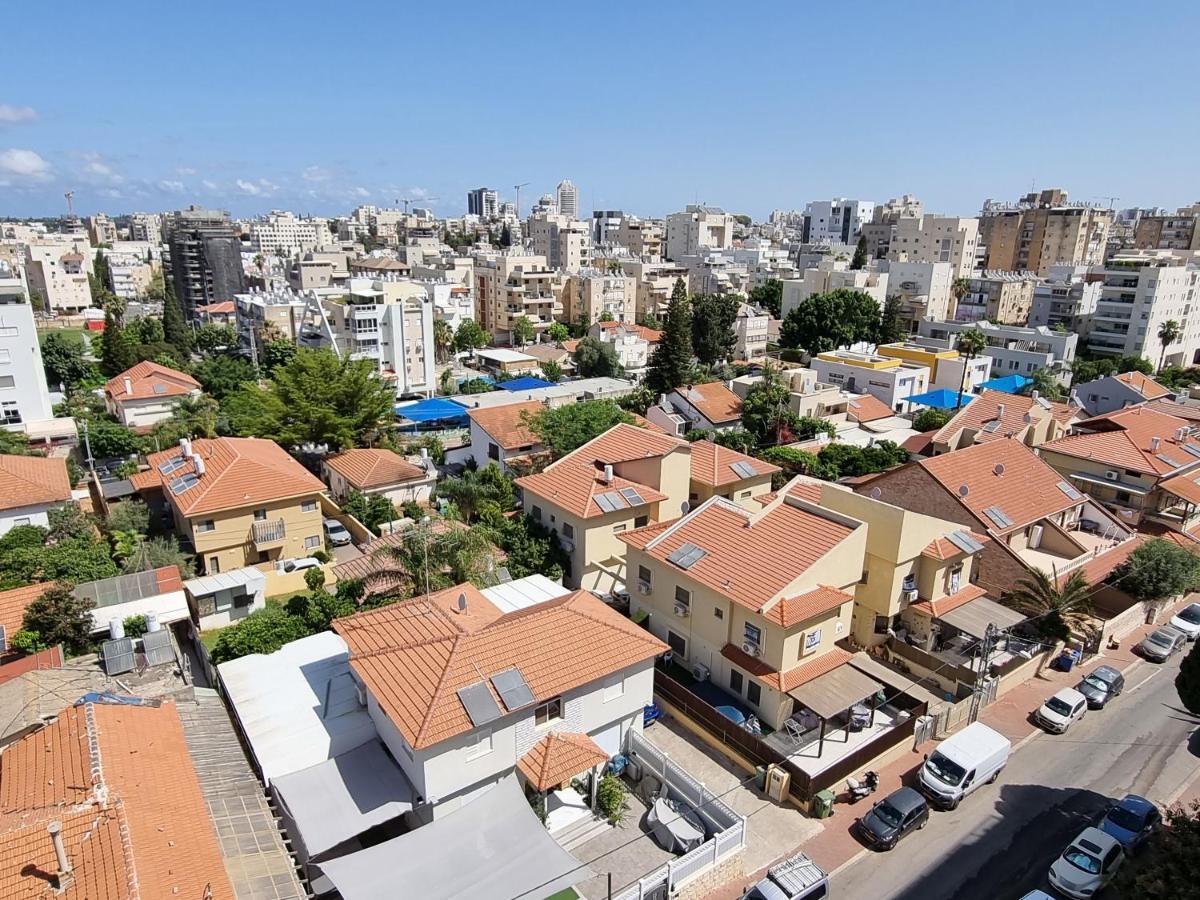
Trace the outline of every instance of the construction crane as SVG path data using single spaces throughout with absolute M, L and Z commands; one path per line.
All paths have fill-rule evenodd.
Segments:
M 1122 198 L 1115 196 L 1098 196 L 1091 199 L 1102 200 L 1107 200 L 1108 204 L 1107 208 L 1111 211 L 1114 207 L 1115 202 Z
M 68 207 L 68 211 L 69 217 L 73 217 L 73 198 L 74 190 L 67 190 L 64 194 Z
M 520 220 L 520 192 L 522 188 L 528 186 L 529 182 L 514 185 L 516 197 L 516 203 L 515 201 L 517 219 Z
M 398 198 L 395 202 L 404 204 L 405 214 L 409 214 L 411 203 L 432 203 L 440 199 L 440 197 L 422 197 L 420 198 Z

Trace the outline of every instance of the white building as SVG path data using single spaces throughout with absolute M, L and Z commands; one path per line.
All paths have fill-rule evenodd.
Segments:
M 0 262 L 0 429 L 36 435 L 52 421 L 53 414 L 32 306 L 28 301 L 26 286 L 20 270 L 13 271 Z M 61 422 L 68 426 L 70 433 L 74 433 L 72 420 L 66 419 Z
M 93 270 L 91 251 L 86 235 L 48 235 L 43 238 L 25 245 L 25 267 L 30 291 L 40 294 L 47 310 L 52 313 L 76 313 L 93 305 L 88 276 Z
M 592 242 L 588 224 L 561 213 L 540 213 L 529 218 L 529 236 L 533 253 L 545 258 L 552 269 L 573 273 L 590 265 Z
M 958 335 L 968 330 L 979 329 L 987 337 L 988 345 L 985 353 L 991 360 L 990 376 L 994 378 L 1014 374 L 1030 377 L 1035 371 L 1046 370 L 1057 376 L 1062 384 L 1068 383 L 1070 368 L 1075 358 L 1079 337 L 1076 333 L 1039 326 L 1032 327 L 996 324 L 987 321 L 973 322 L 943 321 L 924 319 L 918 323 L 917 342 L 941 349 L 956 349 Z
M 154 270 L 151 264 L 132 254 L 118 253 L 106 253 L 111 290 L 116 296 L 126 300 L 133 300 L 144 296 L 153 278 Z
M 810 361 L 810 368 L 817 373 L 818 382 L 832 385 L 852 393 L 865 393 L 874 396 L 896 412 L 901 413 L 910 411 L 909 397 L 925 393 L 930 389 L 930 371 L 928 367 L 894 358 L 843 350 L 819 354 Z
M 158 246 L 162 244 L 162 220 L 160 215 L 147 213 L 135 213 L 130 216 L 130 241 L 145 241 Z
M 569 179 L 565 179 L 556 186 L 556 202 L 559 213 L 573 220 L 579 218 L 578 193 L 574 184 Z
M 716 207 L 689 204 L 684 211 L 667 215 L 665 225 L 665 257 L 677 261 L 687 256 L 714 249 L 728 249 L 732 244 L 734 221 L 733 216 Z
M 498 213 L 498 196 L 497 191 L 484 187 L 468 191 L 468 214 L 487 220 L 495 218 Z
M 1200 268 L 1183 263 L 1186 256 L 1178 251 L 1135 251 L 1119 254 L 1104 266 L 1093 269 L 1093 274 L 1101 275 L 1103 284 L 1087 341 L 1089 351 L 1096 354 L 1144 356 L 1158 367 L 1161 358 L 1167 365 L 1191 366 L 1196 362 L 1200 344 L 1200 315 L 1193 314 L 1193 306 L 1199 298 Z M 1181 337 L 1166 348 L 1166 356 L 1162 356 L 1163 346 L 1158 337 L 1159 328 L 1167 321 L 1174 321 L 1181 327 Z
M 118 235 L 115 223 L 105 213 L 98 213 L 87 218 L 87 228 L 90 240 L 93 246 L 99 246 L 103 244 L 112 245 L 117 241 Z
M 875 205 L 874 201 L 865 201 L 839 198 L 828 201 L 811 201 L 805 207 L 801 240 L 807 244 L 836 244 L 853 245 L 857 240 L 863 226 L 872 220 Z
M 1103 287 L 1102 281 L 1092 281 L 1088 279 L 1089 267 L 1082 265 L 1050 266 L 1046 279 L 1035 285 L 1029 319 L 1029 326 L 1065 330 L 1076 334 L 1085 340 L 1091 329 L 1097 306 Z
M 637 377 L 643 374 L 648 364 L 653 345 L 644 336 L 645 329 L 635 324 L 614 323 L 603 323 L 597 322 L 589 328 L 589 336 L 595 337 L 602 343 L 612 346 L 622 367 L 628 376 Z
M 979 219 L 972 217 L 958 217 L 927 214 L 918 217 L 900 217 L 896 220 L 890 243 L 888 258 L 896 261 L 945 262 L 952 264 L 955 277 L 967 277 L 974 268 L 979 242 Z
M 899 294 L 903 304 L 903 315 L 913 330 L 922 318 L 954 319 L 955 303 L 953 294 L 954 266 L 948 262 L 907 262 L 885 261 L 880 264 L 888 273 L 888 294 Z
M 811 296 L 839 289 L 847 289 L 862 292 L 873 298 L 882 308 L 889 290 L 889 274 L 873 268 L 850 270 L 848 261 L 826 257 L 814 268 L 805 268 L 799 278 L 783 281 L 781 315 L 786 318 L 789 313 Z
M 770 315 L 765 311 L 761 311 L 743 302 L 739 306 L 734 325 L 736 340 L 734 354 L 736 359 L 749 362 L 760 361 L 765 358 L 769 333 Z
M 592 215 L 592 238 L 595 246 L 602 246 L 617 243 L 616 238 L 619 233 L 624 214 L 621 210 L 593 210 Z
M 257 253 L 270 253 L 290 257 L 294 257 L 325 244 L 331 237 L 325 219 L 302 219 L 291 213 L 275 210 L 251 223 L 249 231 L 251 244 Z
M 435 320 L 447 322 L 453 332 L 464 322 L 475 317 L 474 301 L 469 282 L 459 283 L 448 281 L 423 280 L 419 282 L 424 286 L 427 295 L 433 303 Z

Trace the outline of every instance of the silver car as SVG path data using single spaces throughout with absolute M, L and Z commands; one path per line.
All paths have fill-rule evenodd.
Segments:
M 1139 645 L 1140 653 L 1148 660 L 1159 662 L 1164 662 L 1176 653 L 1187 641 L 1186 635 L 1180 631 L 1170 626 L 1163 626 L 1150 633 Z

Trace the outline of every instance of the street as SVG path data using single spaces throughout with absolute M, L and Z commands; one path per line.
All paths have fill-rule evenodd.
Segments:
M 985 900 L 1016 900 L 1037 887 L 1049 891 L 1046 870 L 1070 839 L 1097 818 L 1109 800 L 1136 792 L 1161 805 L 1192 779 L 1200 762 L 1200 735 L 1194 734 L 1198 721 L 1180 706 L 1173 681 L 1186 649 L 1167 664 L 1140 663 L 1127 673 L 1127 690 L 1104 710 L 1092 710 L 1063 736 L 1040 733 L 1013 755 L 997 783 L 971 796 L 954 812 L 933 811 L 928 827 L 907 837 L 895 851 L 862 855 L 833 878 L 833 896 L 879 900 Z

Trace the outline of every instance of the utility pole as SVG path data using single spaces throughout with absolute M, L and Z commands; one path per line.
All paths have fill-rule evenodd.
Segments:
M 985 680 L 993 647 L 999 634 L 999 632 L 994 623 L 988 622 L 981 647 L 979 670 L 976 674 L 973 690 L 969 715 L 969 723 L 974 723 L 977 719 L 983 704 L 984 693 L 986 689 Z

